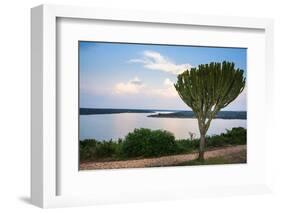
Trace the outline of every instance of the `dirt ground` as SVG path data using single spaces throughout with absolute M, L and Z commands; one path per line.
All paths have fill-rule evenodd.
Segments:
M 165 166 L 170 166 L 180 164 L 189 161 L 194 160 L 198 157 L 198 153 L 193 153 L 191 154 L 186 154 L 167 156 L 156 158 L 152 158 L 133 160 L 120 161 L 102 162 L 86 162 L 80 164 L 80 170 L 106 169 L 132 168 L 156 167 Z M 235 146 L 228 147 L 207 151 L 205 153 L 205 159 L 208 159 L 216 157 L 222 157 L 232 163 L 246 163 L 246 145 L 239 145 Z

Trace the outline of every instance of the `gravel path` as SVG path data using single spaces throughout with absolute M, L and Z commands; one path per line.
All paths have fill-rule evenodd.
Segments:
M 103 169 L 108 169 L 131 168 L 138 168 L 149 167 L 166 166 L 173 165 L 196 159 L 198 157 L 198 153 L 194 153 L 190 154 L 187 154 L 167 156 L 156 158 L 150 158 L 135 160 L 120 161 L 102 162 L 91 162 L 81 163 L 80 166 L 80 170 Z M 218 149 L 214 150 L 206 151 L 205 154 L 205 159 L 209 158 L 216 157 L 231 155 L 241 152 L 246 150 L 246 145 L 237 145 L 239 146 L 235 146 Z

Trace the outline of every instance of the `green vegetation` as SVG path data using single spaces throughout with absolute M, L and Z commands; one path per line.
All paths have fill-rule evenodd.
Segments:
M 202 64 L 197 67 L 199 68 L 192 68 L 178 75 L 177 83 L 174 85 L 179 95 L 186 105 L 190 107 L 198 120 L 200 132 L 199 161 L 203 161 L 205 148 L 206 134 L 210 126 L 212 119 L 216 117 L 217 113 L 223 108 L 230 104 L 234 100 L 235 100 L 245 87 L 246 81 L 245 77 L 243 75 L 243 70 L 234 68 L 236 64 L 224 61 L 223 63 L 218 63 Z
M 137 159 L 149 157 L 156 157 L 168 155 L 184 154 L 194 152 L 199 148 L 200 139 L 193 138 L 176 140 L 173 134 L 164 130 L 153 130 L 143 128 L 139 129 L 136 129 L 125 137 L 125 139 L 120 139 L 117 141 L 98 141 L 94 139 L 87 139 L 80 142 L 80 161 L 111 161 L 118 160 Z M 240 127 L 236 128 L 233 128 L 225 133 L 219 135 L 207 136 L 206 139 L 207 147 L 211 149 L 212 148 L 235 145 L 246 144 L 246 129 Z
M 131 133 L 128 134 L 125 139 L 122 146 L 122 154 L 126 157 L 155 157 L 172 154 L 176 153 L 177 147 L 175 142 L 175 138 L 173 134 L 167 131 L 163 130 L 153 130 L 141 128 L 142 129 L 136 129 Z
M 241 151 L 241 152 L 233 154 L 234 155 L 226 156 L 214 157 L 207 159 L 203 162 L 199 160 L 198 159 L 184 162 L 179 164 L 173 165 L 174 166 L 183 166 L 200 165 L 207 165 L 224 164 L 229 164 L 242 163 L 246 163 L 246 151 Z
M 118 158 L 120 151 L 120 144 L 117 143 L 112 141 L 113 140 L 107 141 L 98 141 L 94 139 L 86 139 L 88 140 L 80 141 L 80 148 L 79 146 L 80 152 L 79 151 L 80 156 L 80 160 L 85 161 L 92 161 L 100 159 L 111 159 Z

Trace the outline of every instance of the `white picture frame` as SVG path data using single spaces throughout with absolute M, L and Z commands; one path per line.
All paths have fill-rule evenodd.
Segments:
M 31 9 L 31 39 L 32 75 L 31 80 L 32 84 L 31 93 L 32 100 L 31 107 L 31 183 L 31 199 L 32 203 L 43 208 L 54 207 L 99 204 L 104 203 L 135 202 L 150 200 L 180 199 L 189 197 L 242 194 L 248 194 L 269 192 L 271 176 L 269 163 L 266 159 L 267 153 L 262 160 L 266 162 L 262 168 L 256 168 L 256 174 L 264 173 L 263 177 L 251 184 L 246 181 L 235 182 L 232 186 L 227 183 L 219 185 L 200 186 L 199 181 L 193 184 L 193 188 L 173 186 L 169 186 L 165 189 L 159 189 L 163 183 L 159 183 L 157 188 L 138 194 L 128 190 L 123 191 L 121 197 L 116 191 L 110 195 L 100 189 L 96 192 L 101 196 L 80 193 L 76 194 L 60 194 L 59 186 L 63 180 L 60 176 L 63 165 L 59 162 L 61 158 L 57 142 L 58 138 L 58 105 L 60 96 L 57 95 L 60 82 L 57 77 L 58 62 L 57 58 L 58 44 L 57 40 L 58 32 L 58 22 L 59 18 L 67 19 L 117 21 L 121 24 L 126 22 L 137 23 L 151 23 L 167 27 L 180 26 L 197 26 L 215 29 L 236 30 L 256 30 L 263 33 L 264 48 L 263 65 L 261 76 L 265 75 L 265 79 L 260 78 L 255 80 L 265 83 L 260 89 L 264 97 L 262 107 L 266 104 L 271 110 L 273 101 L 270 92 L 272 87 L 273 71 L 273 21 L 269 19 L 205 16 L 199 15 L 156 13 L 140 11 L 127 11 L 107 9 L 66 6 L 42 5 Z M 268 148 L 270 135 L 271 113 L 267 113 L 262 119 L 267 128 L 262 145 L 255 152 Z M 158 176 L 165 175 L 164 171 L 150 169 L 146 171 L 136 170 L 124 171 L 119 178 L 135 173 L 139 175 L 144 174 Z M 107 180 L 110 170 L 105 173 L 100 173 L 99 180 Z M 169 175 L 173 172 L 182 172 L 186 168 L 169 169 Z M 204 169 L 203 173 L 212 172 L 211 167 Z M 236 168 L 230 168 L 229 172 L 240 171 Z M 84 172 L 83 176 L 91 176 Z M 114 171 L 114 174 L 120 173 L 120 171 Z M 71 83 L 66 86 L 71 88 Z

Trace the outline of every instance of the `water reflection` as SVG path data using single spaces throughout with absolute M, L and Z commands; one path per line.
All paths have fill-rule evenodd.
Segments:
M 135 128 L 139 128 L 162 129 L 167 130 L 173 133 L 177 139 L 189 138 L 189 132 L 195 133 L 197 138 L 201 134 L 199 133 L 198 124 L 196 119 L 168 118 L 160 118 L 146 117 L 151 113 L 123 113 L 119 114 L 114 114 L 92 115 L 80 115 L 80 140 L 92 138 L 99 140 L 105 140 L 123 138 L 129 133 L 127 132 L 132 132 Z M 236 120 L 214 119 L 212 122 L 207 134 L 209 135 L 218 134 L 226 131 L 226 129 L 230 129 L 234 127 L 242 127 L 246 128 L 246 120 Z

